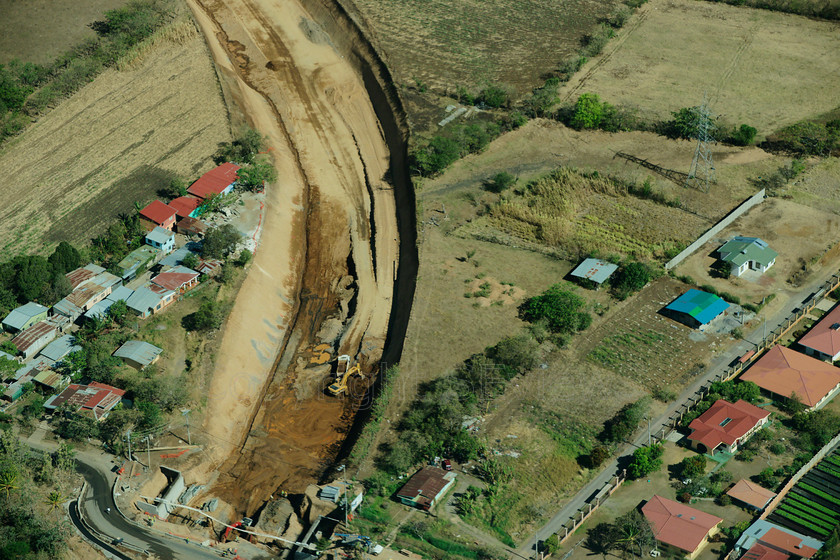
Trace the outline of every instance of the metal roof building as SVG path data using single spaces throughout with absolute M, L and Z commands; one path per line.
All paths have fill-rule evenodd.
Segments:
M 204 174 L 187 189 L 188 193 L 194 196 L 202 199 L 206 199 L 213 195 L 220 195 L 229 193 L 238 179 L 238 171 L 241 167 L 235 164 L 227 162 L 220 165 Z
M 29 302 L 13 310 L 3 319 L 2 323 L 4 330 L 11 332 L 15 332 L 23 330 L 47 317 L 48 308 L 35 302 Z
M 726 311 L 730 305 L 718 296 L 695 289 L 690 289 L 663 309 L 663 314 L 694 328 L 702 330 L 715 319 Z
M 589 280 L 599 285 L 604 283 L 619 267 L 615 264 L 592 258 L 587 258 L 570 273 L 572 277 Z
M 76 344 L 76 340 L 74 336 L 68 334 L 60 337 L 50 343 L 41 351 L 40 355 L 54 361 L 59 361 L 67 355 L 73 352 L 79 351 L 82 349 L 80 345 Z
M 430 510 L 438 499 L 454 484 L 456 473 L 448 472 L 436 467 L 427 466 L 415 473 L 401 489 L 397 492 L 396 496 L 404 504 L 426 510 Z
M 99 318 L 101 319 L 105 317 L 108 311 L 113 304 L 120 300 L 127 301 L 134 291 L 125 286 L 118 286 L 103 300 L 97 303 L 88 311 L 83 316 L 88 319 Z
M 58 326 L 48 321 L 42 321 L 30 327 L 16 336 L 12 341 L 15 346 L 23 355 L 25 359 L 29 359 L 56 337 L 58 333 Z
M 161 254 L 160 250 L 148 245 L 144 245 L 129 253 L 126 257 L 121 260 L 117 265 L 122 271 L 122 277 L 124 280 L 132 278 L 136 275 L 137 270 L 142 266 L 146 265 L 157 258 Z
M 739 276 L 748 269 L 758 270 L 763 273 L 774 264 L 778 253 L 772 249 L 761 238 L 737 236 L 718 249 L 719 259 L 730 264 L 732 275 Z
M 120 358 L 129 365 L 139 370 L 155 362 L 159 357 L 163 350 L 160 348 L 146 342 L 133 340 L 126 342 L 112 354 Z

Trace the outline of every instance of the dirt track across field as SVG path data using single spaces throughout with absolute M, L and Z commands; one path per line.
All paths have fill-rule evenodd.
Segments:
M 361 77 L 299 2 L 286 0 L 190 0 L 190 5 L 209 44 L 228 94 L 255 128 L 268 135 L 270 151 L 280 175 L 278 181 L 267 190 L 265 227 L 251 270 L 241 290 L 225 330 L 208 399 L 204 428 L 211 438 L 212 466 L 222 471 L 213 491 L 240 512 L 251 514 L 277 491 L 300 492 L 329 466 L 352 423 L 359 399 L 326 397 L 323 390 L 330 366 L 314 364 L 325 343 L 330 354 L 346 353 L 358 358 L 368 374 L 381 358 L 389 326 L 399 247 L 394 189 L 388 173 L 391 159 L 385 136 Z

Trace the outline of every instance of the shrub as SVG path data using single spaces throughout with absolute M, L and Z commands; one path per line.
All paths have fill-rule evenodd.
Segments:
M 784 128 L 777 133 L 772 140 L 767 141 L 768 147 L 800 155 L 827 155 L 837 146 L 840 139 L 840 131 L 835 128 L 830 128 L 825 125 L 809 121 L 803 121 Z
M 630 478 L 635 479 L 643 477 L 660 469 L 662 465 L 662 456 L 664 452 L 664 447 L 660 444 L 652 444 L 654 445 L 639 448 L 634 451 L 631 461 L 628 466 L 627 473 Z
M 484 183 L 485 189 L 491 192 L 500 193 L 513 185 L 517 181 L 516 177 L 509 173 L 503 171 L 498 173 Z
M 670 138 L 681 138 L 686 139 L 697 138 L 700 127 L 702 116 L 699 107 L 680 108 L 677 112 L 672 112 L 672 119 L 663 123 L 663 133 Z M 715 127 L 713 122 L 709 121 L 709 130 L 710 134 L 714 134 Z
M 531 95 L 524 101 L 525 111 L 528 116 L 533 117 L 544 117 L 548 115 L 551 109 L 557 102 L 557 84 L 547 82 L 543 87 L 534 89 Z
M 586 36 L 584 43 L 584 47 L 581 50 L 581 55 L 585 57 L 591 57 L 600 54 L 608 42 L 614 35 L 613 29 L 607 24 L 602 24 L 596 31 Z
M 504 107 L 510 104 L 510 94 L 506 89 L 498 86 L 489 86 L 481 91 L 480 98 L 483 103 L 491 107 L 496 108 Z
M 238 183 L 247 190 L 252 191 L 257 191 L 262 189 L 266 183 L 273 183 L 277 178 L 277 172 L 272 163 L 266 158 L 261 157 L 259 158 L 253 158 L 251 162 L 243 165 L 237 172 L 238 178 Z
M 651 271 L 645 264 L 638 262 L 629 262 L 621 266 L 611 281 L 614 295 L 619 299 L 623 300 L 642 288 L 651 280 Z
M 184 317 L 182 321 L 184 328 L 189 331 L 206 331 L 218 328 L 222 323 L 224 316 L 218 304 L 212 301 L 204 301 L 197 311 Z
M 628 6 L 620 6 L 614 10 L 608 19 L 608 23 L 615 28 L 619 28 L 623 27 L 632 15 L 632 9 Z
M 583 93 L 578 99 L 570 122 L 571 126 L 577 129 L 593 129 L 599 126 L 603 117 L 603 106 L 598 95 L 590 93 Z
M 740 146 L 746 146 L 752 144 L 757 134 L 757 129 L 745 124 L 741 124 L 738 128 L 733 131 L 727 140 L 729 143 Z
M 533 368 L 537 365 L 539 345 L 535 339 L 528 335 L 523 335 L 508 337 L 502 340 L 494 346 L 488 348 L 485 352 L 488 358 L 499 364 L 512 368 L 518 372 L 522 373 Z
M 535 321 L 545 318 L 550 329 L 557 333 L 569 333 L 584 330 L 591 324 L 591 315 L 580 310 L 584 307 L 585 302 L 582 298 L 571 292 L 563 289 L 562 284 L 555 284 L 542 294 L 528 299 L 523 304 L 521 311 L 526 320 Z
M 557 70 L 560 75 L 559 79 L 564 82 L 569 80 L 587 61 L 587 57 L 578 55 L 563 62 Z
M 684 478 L 697 478 L 703 476 L 705 472 L 707 461 L 705 456 L 701 455 L 692 455 L 694 456 L 685 457 L 679 464 L 679 469 L 680 475 Z
M 650 401 L 648 398 L 643 398 L 635 402 L 627 404 L 605 423 L 602 432 L 598 435 L 598 439 L 605 442 L 612 443 L 618 443 L 627 440 L 635 431 L 639 424 L 648 412 Z

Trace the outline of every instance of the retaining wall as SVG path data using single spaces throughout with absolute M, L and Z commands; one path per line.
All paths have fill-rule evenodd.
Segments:
M 763 189 L 746 200 L 719 221 L 685 249 L 672 259 L 665 266 L 665 270 L 670 270 L 698 249 L 731 223 L 753 207 L 761 203 L 765 198 L 765 189 Z

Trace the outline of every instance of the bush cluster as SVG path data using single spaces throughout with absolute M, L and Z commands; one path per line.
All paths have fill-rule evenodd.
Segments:
M 785 152 L 801 156 L 826 156 L 840 147 L 840 118 L 824 124 L 811 121 L 804 121 L 785 127 L 766 140 L 762 145 L 766 149 Z
M 598 435 L 598 439 L 606 443 L 620 443 L 629 439 L 638 427 L 643 418 L 648 414 L 650 405 L 650 399 L 646 397 L 632 403 L 628 403 L 623 407 L 610 419 L 605 423 L 602 432 Z
M 453 125 L 445 135 L 436 135 L 426 142 L 411 154 L 411 167 L 413 172 L 423 176 L 434 176 L 456 161 L 467 154 L 480 152 L 494 139 L 502 132 L 502 125 L 488 120 L 473 123 Z
M 81 258 L 79 251 L 67 242 L 61 242 L 48 258 L 36 255 L 29 256 L 21 255 L 0 264 L 0 316 L 4 317 L 10 311 L 20 304 L 35 301 L 47 306 L 51 306 L 70 292 L 72 288 L 65 274 L 80 266 Z
M 589 327 L 592 321 L 591 315 L 582 310 L 585 306 L 585 300 L 572 292 L 565 289 L 562 284 L 555 284 L 542 294 L 528 299 L 521 306 L 521 313 L 526 320 L 533 322 L 545 319 L 549 328 L 555 333 L 568 334 L 584 330 Z

